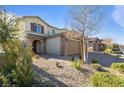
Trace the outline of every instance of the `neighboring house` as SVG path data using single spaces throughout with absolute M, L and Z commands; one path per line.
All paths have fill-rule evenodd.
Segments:
M 96 37 L 94 38 L 89 38 L 89 49 L 88 47 L 89 51 L 104 51 L 106 47 L 110 47 L 108 46 L 112 45 L 112 41 L 109 39 L 100 39 Z
M 95 37 L 93 38 L 89 38 L 88 41 L 89 39 L 88 46 L 88 50 L 89 52 L 93 52 L 94 51 L 94 47 L 93 49 L 96 39 L 98 38 Z
M 124 45 L 119 45 L 120 50 L 124 53 Z
M 80 54 L 80 42 L 73 40 L 71 39 L 73 38 L 77 38 L 81 39 L 81 34 L 77 32 L 73 31 L 68 31 L 65 29 L 60 29 L 52 26 L 47 23 L 39 17 L 37 16 L 24 16 L 22 17 L 17 19 L 17 27 L 19 28 L 20 32 L 19 36 L 22 41 L 24 42 L 25 46 L 32 46 L 32 50 L 36 53 L 43 53 L 59 55 L 73 55 Z
M 113 44 L 111 39 L 107 38 L 105 39 L 101 39 L 103 44 L 107 45 L 106 46 L 106 47 L 111 48 L 112 48 Z

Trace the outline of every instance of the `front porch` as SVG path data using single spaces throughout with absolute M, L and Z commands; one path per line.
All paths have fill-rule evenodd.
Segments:
M 25 41 L 26 46 L 31 46 L 32 47 L 32 51 L 37 54 L 45 54 L 46 52 L 46 38 L 44 37 L 32 35 L 28 35 L 25 40 L 24 43 Z

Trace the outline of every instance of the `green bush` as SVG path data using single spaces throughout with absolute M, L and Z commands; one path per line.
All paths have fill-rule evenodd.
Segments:
M 16 86 L 27 87 L 32 86 L 33 71 L 32 70 L 32 58 L 30 50 L 27 48 L 23 49 L 23 47 L 20 53 L 19 58 L 17 60 L 16 67 L 12 72 L 13 79 L 16 84 Z
M 97 64 L 92 64 L 92 66 L 93 68 L 98 70 L 101 69 L 102 66 L 101 65 L 96 63 Z
M 75 67 L 76 69 L 80 69 L 80 62 L 75 62 Z
M 32 55 L 31 48 L 27 48 L 23 47 L 20 41 L 18 40 L 9 40 L 9 42 L 7 42 L 3 45 L 4 47 L 5 54 L 4 52 L 3 59 L 4 63 L 2 67 L 0 69 L 1 76 L 0 77 L 0 81 L 2 82 L 2 86 L 33 86 L 31 85 L 32 81 L 33 74 L 32 67 Z
M 91 82 L 94 87 L 124 87 L 124 78 L 120 77 L 118 77 L 107 72 L 96 72 L 95 74 L 91 76 Z
M 75 58 L 73 57 L 72 56 L 71 61 L 75 61 Z
M 2 81 L 1 84 L 2 82 L 2 86 L 10 86 L 9 79 L 5 76 L 0 73 L 0 81 Z
M 98 60 L 97 59 L 93 59 L 92 62 L 93 63 L 98 63 Z
M 7 74 L 10 70 L 11 72 L 11 69 L 15 68 L 16 64 L 16 60 L 18 59 L 19 50 L 21 45 L 21 41 L 17 39 L 15 40 L 9 40 L 5 42 L 7 43 L 2 44 L 4 52 L 6 52 L 2 55 L 2 59 L 4 64 L 3 63 L 2 73 L 6 73 L 7 71 Z
M 116 57 L 121 57 L 121 54 L 116 54 Z
M 106 48 L 104 52 L 107 54 L 111 54 L 112 53 L 112 49 L 108 48 Z
M 81 65 L 81 63 L 79 59 L 78 59 L 74 61 L 74 65 L 76 69 L 80 69 Z
M 113 54 L 117 54 L 117 51 L 112 51 Z
M 124 63 L 112 63 L 111 68 L 114 70 L 116 70 L 120 72 L 124 73 Z
M 32 86 L 33 71 L 32 70 L 32 60 L 31 53 L 29 48 L 20 48 L 20 52 L 18 54 L 17 60 L 15 62 L 11 62 L 11 63 L 6 62 L 6 65 L 5 63 L 3 67 L 2 67 L 0 72 L 1 72 L 0 80 L 2 81 L 2 85 L 5 86 L 18 86 L 23 87 L 21 86 L 25 87 Z
M 36 59 L 40 59 L 40 56 L 39 55 L 35 55 L 35 56 Z
M 4 52 L 3 59 L 2 58 L 3 63 L 1 68 L 0 69 L 0 82 L 2 85 L 3 86 L 32 86 L 32 80 L 33 76 L 32 67 L 32 58 L 31 49 L 27 48 L 25 48 L 23 44 L 19 39 L 19 34 L 18 36 L 19 31 L 17 27 L 16 28 L 17 23 L 14 18 L 15 17 L 11 17 L 11 18 L 5 15 L 4 18 L 0 19 L 0 46 Z
M 0 66 L 1 68 L 4 63 L 5 58 L 3 54 L 0 54 Z

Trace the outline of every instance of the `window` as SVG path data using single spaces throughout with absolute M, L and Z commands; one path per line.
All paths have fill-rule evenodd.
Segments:
M 44 28 L 45 27 L 41 26 L 41 33 L 44 33 Z
M 44 33 L 44 27 L 40 25 L 35 23 L 31 23 L 31 31 L 34 32 L 40 33 Z
M 52 34 L 55 34 L 55 30 L 52 30 Z
M 36 25 L 36 30 L 35 31 L 39 33 L 41 33 L 41 26 L 40 25 Z

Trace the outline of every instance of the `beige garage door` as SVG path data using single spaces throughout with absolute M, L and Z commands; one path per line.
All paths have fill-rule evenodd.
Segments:
M 61 44 L 60 37 L 54 37 L 56 38 L 51 38 L 46 40 L 46 52 L 47 54 L 51 54 L 60 55 L 61 53 L 61 48 L 60 50 L 61 46 L 60 47 Z
M 80 43 L 78 41 L 74 41 L 70 40 L 68 41 L 67 42 L 67 47 L 66 45 L 67 48 L 66 50 L 67 52 L 66 51 L 67 55 L 73 55 L 80 54 Z

